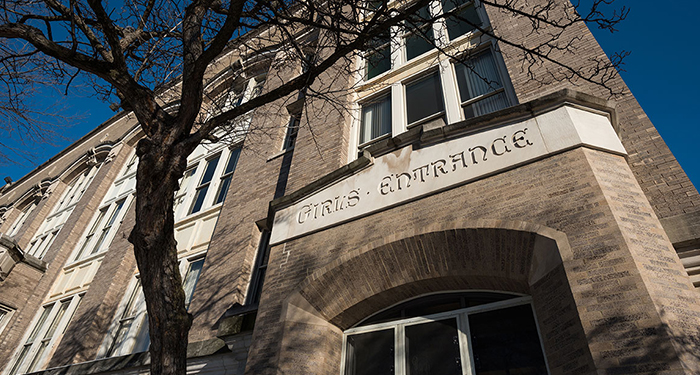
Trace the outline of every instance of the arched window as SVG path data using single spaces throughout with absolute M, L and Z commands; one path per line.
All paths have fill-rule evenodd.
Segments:
M 343 375 L 460 375 L 473 374 L 504 375 L 508 374 L 531 375 L 548 373 L 536 323 L 534 318 L 530 297 L 521 297 L 508 294 L 484 292 L 464 292 L 432 295 L 408 301 L 376 314 L 345 332 L 342 371 Z

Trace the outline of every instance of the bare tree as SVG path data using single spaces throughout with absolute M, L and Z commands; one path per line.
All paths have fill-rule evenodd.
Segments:
M 598 84 L 617 94 L 609 84 L 621 60 L 601 58 L 586 69 L 564 63 L 561 54 L 575 53 L 576 38 L 563 38 L 567 31 L 581 24 L 590 24 L 613 31 L 617 23 L 626 16 L 626 9 L 605 16 L 601 10 L 614 0 L 590 0 L 589 8 L 580 13 L 566 0 L 517 1 L 513 0 L 483 0 L 478 4 L 490 11 L 501 11 L 528 23 L 537 39 L 510 40 L 500 37 L 498 31 L 475 21 L 461 12 L 463 1 L 454 0 L 451 9 L 440 14 L 424 11 L 430 2 L 422 0 L 389 6 L 386 1 L 357 2 L 353 0 L 318 1 L 199 0 L 176 2 L 160 0 L 130 0 L 112 3 L 95 0 L 5 0 L 0 15 L 0 39 L 2 43 L 2 75 L 18 66 L 23 67 L 13 80 L 2 81 L 10 91 L 8 98 L 20 100 L 26 74 L 37 74 L 49 81 L 67 85 L 75 75 L 84 75 L 94 80 L 97 94 L 111 101 L 117 97 L 122 108 L 135 114 L 145 135 L 137 145 L 138 164 L 136 198 L 136 223 L 129 238 L 133 244 L 147 305 L 151 340 L 151 374 L 185 374 L 187 339 L 192 317 L 187 313 L 177 259 L 174 235 L 173 197 L 186 167 L 188 155 L 203 141 L 220 139 L 223 129 L 237 132 L 236 122 L 252 110 L 304 89 L 311 96 L 332 99 L 333 94 L 311 87 L 323 73 L 338 67 L 347 74 L 356 74 L 363 58 L 384 51 L 378 41 L 397 28 L 421 37 L 445 54 L 467 62 L 470 50 L 445 49 L 423 26 L 431 22 L 460 20 L 476 31 L 518 51 L 522 66 L 533 80 L 561 79 Z M 238 106 L 227 106 L 205 90 L 211 71 L 210 65 L 229 48 L 241 56 L 262 56 L 271 51 L 286 50 L 290 59 L 302 62 L 304 67 L 295 78 L 274 87 Z M 312 43 L 299 37 L 311 31 L 319 34 Z M 166 110 L 167 103 L 178 103 L 177 110 Z M 214 105 L 215 111 L 202 109 Z M 538 69 L 543 64 L 554 68 Z

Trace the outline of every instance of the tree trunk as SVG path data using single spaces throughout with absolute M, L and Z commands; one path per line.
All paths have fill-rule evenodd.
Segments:
M 134 251 L 138 267 L 142 271 L 140 275 L 147 308 L 150 338 L 151 375 L 172 374 L 184 375 L 186 371 L 188 335 L 192 320 L 191 316 L 185 308 L 185 297 L 178 265 L 176 242 L 174 236 L 173 197 L 186 163 L 187 155 L 178 155 L 177 148 L 160 141 L 146 138 L 138 142 L 137 153 L 139 157 L 136 188 L 136 224 L 130 235 L 129 240 L 134 246 Z

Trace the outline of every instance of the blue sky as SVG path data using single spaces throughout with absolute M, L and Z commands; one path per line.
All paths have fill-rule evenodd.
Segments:
M 618 1 L 619 5 L 628 5 L 632 8 L 629 16 L 619 27 L 619 32 L 612 34 L 606 31 L 592 30 L 602 47 L 608 54 L 622 50 L 632 51 L 627 60 L 622 77 L 696 186 L 700 185 L 700 166 L 698 154 L 700 135 L 700 111 L 697 110 L 700 84 L 700 76 L 694 63 L 700 55 L 695 37 L 697 16 L 700 12 L 700 3 L 680 0 L 669 0 L 660 5 L 656 0 Z M 66 140 L 57 140 L 55 146 L 43 144 L 34 146 L 37 155 L 32 164 L 26 160 L 14 165 L 0 167 L 0 179 L 9 176 L 15 181 L 99 124 L 111 117 L 114 113 L 108 108 L 108 104 L 87 96 L 71 93 L 67 98 L 55 92 L 47 96 L 46 101 L 60 100 L 70 112 L 83 115 L 70 128 L 61 131 Z

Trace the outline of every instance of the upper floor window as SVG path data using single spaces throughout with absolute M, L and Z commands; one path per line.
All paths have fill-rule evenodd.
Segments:
M 407 83 L 405 89 L 407 124 L 409 127 L 444 115 L 444 103 L 440 78 L 438 72 L 434 72 L 413 82 Z
M 355 120 L 356 128 L 351 145 L 358 145 L 360 149 L 388 135 L 398 135 L 413 126 L 429 123 L 433 125 L 444 125 L 487 114 L 507 107 L 517 102 L 506 74 L 504 65 L 496 51 L 496 41 L 487 34 L 478 34 L 480 30 L 487 29 L 486 15 L 477 0 L 433 0 L 399 25 L 392 27 L 390 32 L 371 41 L 364 53 L 364 80 L 358 87 L 358 113 Z M 352 149 L 349 155 L 358 155 Z
M 223 202 L 227 195 L 240 154 L 241 148 L 223 148 L 219 145 L 213 147 L 202 145 L 194 152 L 199 155 L 194 158 L 195 160 L 186 170 L 180 182 L 180 186 L 175 195 L 174 211 L 177 220 L 199 212 Z
M 43 306 L 41 312 L 25 340 L 23 345 L 16 354 L 12 367 L 8 375 L 33 372 L 39 370 L 43 365 L 47 359 L 53 347 L 60 339 L 68 325 L 81 300 L 82 295 L 74 295 L 74 296 L 55 302 Z
M 31 202 L 25 206 L 22 210 L 20 214 L 13 224 L 9 232 L 8 231 L 8 236 L 15 236 L 19 231 L 26 221 L 29 216 L 37 206 L 36 202 Z
M 442 0 L 441 3 L 443 13 L 451 13 L 446 19 L 446 26 L 450 40 L 454 40 L 460 36 L 473 31 L 482 24 L 482 23 L 475 7 L 474 1 L 466 0 Z
M 392 27 L 390 31 L 379 36 L 370 41 L 364 53 L 365 74 L 364 79 L 369 80 L 390 70 L 395 69 L 437 47 L 444 48 L 463 35 L 469 34 L 485 26 L 479 13 L 477 3 L 471 0 L 433 0 L 427 5 L 421 8 L 414 14 L 409 16 L 401 25 Z M 396 42 L 392 42 L 392 36 L 396 36 Z
M 136 185 L 136 171 L 138 162 L 138 158 L 134 153 L 123 168 L 118 177 L 113 183 L 100 205 L 87 232 L 85 234 L 73 259 L 77 261 L 95 254 L 106 251 L 115 235 L 132 200 Z
M 134 284 L 125 297 L 116 321 L 112 330 L 113 334 L 106 337 L 106 350 L 99 356 L 110 357 L 146 351 L 150 344 L 148 329 L 148 316 L 140 278 L 136 276 Z M 181 274 L 183 274 L 183 289 L 185 293 L 185 307 L 189 308 L 204 262 L 204 257 L 198 256 L 181 262 Z
M 195 197 L 191 207 L 189 211 L 189 214 L 195 213 L 200 211 L 203 205 L 211 184 L 212 179 L 217 168 L 219 160 L 221 155 L 217 154 L 207 160 L 204 168 L 204 172 L 201 177 L 200 181 L 196 189 Z
M 384 320 L 372 319 L 376 323 L 350 329 L 344 333 L 344 364 L 342 368 L 343 375 L 387 374 L 408 375 L 441 374 L 445 375 L 482 374 L 548 374 L 538 331 L 529 297 L 500 296 L 493 293 L 465 293 L 460 295 L 433 295 L 401 305 L 379 314 Z
M 365 79 L 371 79 L 391 69 L 391 50 L 390 45 L 391 39 L 388 32 L 376 38 L 371 41 L 369 47 L 365 52 Z
M 287 126 L 284 144 L 283 149 L 287 150 L 293 148 L 296 142 L 297 137 L 301 122 L 301 113 L 293 113 L 290 117 L 289 122 Z
M 360 145 L 362 145 L 391 133 L 392 126 L 391 119 L 391 94 L 386 94 L 362 104 L 360 136 Z
M 461 103 L 464 113 L 464 118 L 470 118 L 490 113 L 507 107 L 508 103 L 501 77 L 492 53 L 488 49 L 471 58 L 464 63 L 455 64 L 456 75 Z
M 55 239 L 58 233 L 72 212 L 75 206 L 82 196 L 92 181 L 97 172 L 99 166 L 94 166 L 88 168 L 77 176 L 67 187 L 59 202 L 54 208 L 49 216 L 47 216 L 29 245 L 27 253 L 40 259 L 43 258 Z
M 15 310 L 7 306 L 0 304 L 0 333 L 1 335 L 4 329 L 7 325 L 8 324 L 11 317 Z
M 434 48 L 435 44 L 434 34 L 432 24 L 430 21 L 431 17 L 429 9 L 429 4 L 419 10 L 415 17 L 411 18 L 404 22 L 405 28 L 403 38 L 403 44 L 405 48 L 406 61 L 413 59 Z

